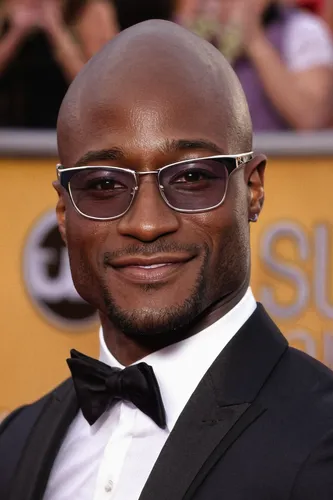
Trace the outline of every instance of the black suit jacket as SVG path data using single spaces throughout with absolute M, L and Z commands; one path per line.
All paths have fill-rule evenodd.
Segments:
M 285 339 L 260 305 L 255 312 L 222 352 L 206 373 L 181 414 L 156 463 L 140 496 L 141 500 L 333 500 L 333 373 L 322 364 L 301 352 L 289 347 Z M 53 463 L 67 430 L 78 410 L 71 379 L 67 381 L 39 401 L 16 411 L 4 422 L 0 430 L 0 500 L 41 500 Z

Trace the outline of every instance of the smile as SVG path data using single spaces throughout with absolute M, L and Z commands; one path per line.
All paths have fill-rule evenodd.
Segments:
M 137 267 L 141 269 L 154 269 L 170 265 L 173 265 L 170 263 L 162 263 L 160 264 L 149 265 L 143 266 L 131 266 L 133 267 Z
M 111 267 L 123 278 L 129 281 L 144 284 L 164 282 L 171 278 L 178 273 L 183 270 L 187 263 L 194 258 L 191 256 L 159 256 L 151 258 L 129 258 L 115 262 Z

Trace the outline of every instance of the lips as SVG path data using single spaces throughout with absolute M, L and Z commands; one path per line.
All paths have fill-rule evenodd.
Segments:
M 112 263 L 111 267 L 120 275 L 124 278 L 133 282 L 144 283 L 156 283 L 168 280 L 174 274 L 180 271 L 194 257 L 186 255 L 158 255 L 160 256 L 138 257 L 129 257 L 118 259 Z
M 131 267 L 136 267 L 144 269 L 156 269 L 162 267 L 164 267 L 166 265 L 171 265 L 168 263 L 160 263 L 162 264 L 157 264 L 141 266 L 142 265 L 138 266 L 128 266 Z

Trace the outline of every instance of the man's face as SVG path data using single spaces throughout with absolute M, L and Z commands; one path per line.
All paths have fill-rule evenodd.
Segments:
M 156 175 L 140 176 L 138 193 L 129 211 L 120 218 L 109 221 L 97 221 L 88 219 L 79 214 L 71 203 L 68 195 L 62 188 L 58 209 L 60 228 L 67 243 L 74 283 L 80 295 L 109 317 L 110 321 L 129 336 L 150 335 L 167 332 L 190 323 L 195 317 L 221 298 L 234 293 L 246 283 L 249 274 L 248 183 L 251 167 L 245 166 L 231 176 L 225 202 L 220 207 L 208 212 L 189 214 L 177 212 L 168 207 L 159 193 Z M 114 166 L 147 172 L 181 160 L 219 154 L 231 154 L 247 152 L 231 150 L 228 140 L 226 117 L 213 98 L 196 95 L 197 90 L 172 81 L 170 76 L 171 81 L 152 87 L 150 81 L 136 81 L 136 86 L 123 80 L 113 87 L 112 99 L 106 91 L 86 104 L 80 123 L 71 133 L 63 160 L 66 168 L 76 164 Z M 79 161 L 86 153 L 100 151 L 98 161 Z M 189 141 L 178 149 L 170 149 L 170 142 Z M 110 151 L 121 151 L 122 159 L 113 160 Z M 208 142 L 207 146 L 192 145 L 197 141 Z

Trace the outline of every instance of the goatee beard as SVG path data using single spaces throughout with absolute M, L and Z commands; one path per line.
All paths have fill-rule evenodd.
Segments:
M 167 345 L 186 337 L 184 330 L 190 324 L 194 321 L 207 306 L 207 277 L 209 254 L 209 249 L 205 246 L 204 258 L 196 281 L 190 295 L 182 304 L 157 310 L 148 308 L 144 309 L 133 310 L 129 312 L 119 307 L 115 302 L 112 296 L 104 289 L 104 301 L 106 308 L 108 318 L 113 325 L 127 337 L 140 344 L 150 346 L 155 345 Z M 141 285 L 142 293 L 144 293 L 161 288 L 160 284 L 147 284 Z

